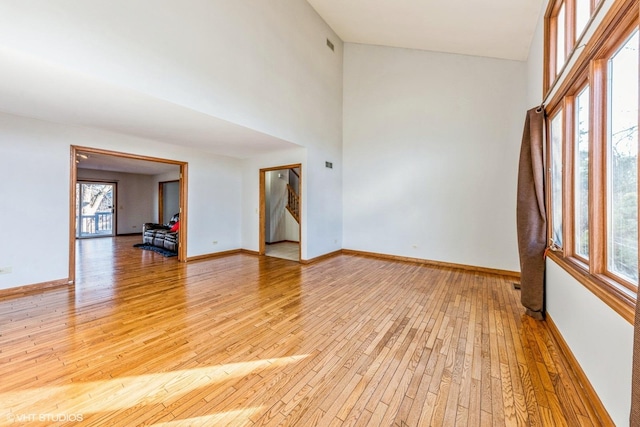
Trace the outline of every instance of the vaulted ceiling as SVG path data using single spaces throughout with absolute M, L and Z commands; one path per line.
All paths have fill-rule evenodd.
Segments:
M 307 0 L 318 13 L 332 28 L 344 42 L 378 45 L 517 60 L 526 60 L 544 0 L 355 0 Z
M 243 158 L 271 151 L 291 148 L 297 145 L 146 94 L 100 80 L 92 76 L 54 64 L 4 46 L 0 42 L 0 67 L 3 71 L 3 78 L 0 82 L 0 111 L 62 123 L 108 130 L 174 144 L 188 140 L 191 147 L 234 157 Z M 526 60 L 531 42 L 544 0 L 306 0 L 345 42 L 369 44 L 519 60 Z

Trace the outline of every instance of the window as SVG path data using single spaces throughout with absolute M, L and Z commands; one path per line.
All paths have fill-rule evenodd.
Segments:
M 607 253 L 608 271 L 637 285 L 638 281 L 638 132 L 638 33 L 637 30 L 608 61 L 608 98 L 607 171 L 607 237 L 608 249 Z
M 557 79 L 577 45 L 597 8 L 602 2 L 601 0 L 551 0 L 545 15 L 545 30 L 546 38 L 545 47 L 546 51 L 545 60 L 545 93 Z
M 589 143 L 589 103 L 590 99 L 589 86 L 585 86 L 576 98 L 575 102 L 574 157 L 574 227 L 574 250 L 576 255 L 580 257 L 586 262 L 589 258 Z
M 551 246 L 562 247 L 563 243 L 562 211 L 562 173 L 563 165 L 562 167 L 563 133 L 563 111 L 561 110 L 555 114 L 551 120 L 550 132 L 551 160 L 550 170 L 551 176 L 550 180 L 551 186 L 551 209 L 552 213 L 551 230 Z
M 556 74 L 558 74 L 562 68 L 565 62 L 566 58 L 566 28 L 565 3 L 561 4 L 561 5 L 556 18 Z
M 575 36 L 577 38 L 580 36 L 586 27 L 591 16 L 591 0 L 576 0 L 575 7 L 576 13 Z
M 602 19 L 591 20 L 594 10 L 594 2 L 585 0 L 552 1 L 546 17 L 547 37 L 546 46 L 545 75 L 553 77 L 553 86 L 544 89 L 551 98 L 545 107 L 547 114 L 547 156 L 549 245 L 553 250 L 550 257 L 630 322 L 633 318 L 639 281 L 639 236 L 638 162 L 639 136 L 638 132 L 640 63 L 639 0 L 615 0 Z M 561 46 L 575 47 L 576 37 L 590 34 L 578 56 L 568 49 L 568 56 L 562 57 Z M 561 76 L 557 76 L 557 69 L 568 66 L 560 61 L 571 63 Z M 600 22 L 596 28 L 585 30 L 596 21 Z M 564 15 L 565 27 L 559 27 Z

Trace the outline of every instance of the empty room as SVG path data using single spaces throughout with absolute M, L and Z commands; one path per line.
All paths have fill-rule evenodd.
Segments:
M 395 0 L 155 0 L 0 0 L 0 224 L 0 425 L 193 426 L 365 426 L 640 425 L 640 317 L 635 317 L 638 286 L 638 162 L 639 0 L 489 0 L 484 2 Z

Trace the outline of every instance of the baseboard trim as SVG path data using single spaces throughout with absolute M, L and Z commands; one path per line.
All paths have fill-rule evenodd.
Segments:
M 232 249 L 234 250 L 230 250 L 213 253 L 201 255 L 190 257 L 187 258 L 187 262 L 202 260 L 220 257 L 229 255 L 236 254 L 243 252 L 245 250 L 237 249 Z
M 547 326 L 563 355 L 568 362 L 570 367 L 577 379 L 578 384 L 586 393 L 593 412 L 600 422 L 600 425 L 615 425 L 608 412 L 602 403 L 586 375 L 564 339 L 558 328 L 547 312 L 545 320 Z
M 322 261 L 342 254 L 367 257 L 395 261 L 415 263 L 438 268 L 450 268 L 476 272 L 512 278 L 520 281 L 520 273 L 513 271 L 496 269 L 460 264 L 435 261 L 417 258 L 406 257 L 370 252 L 347 249 L 341 249 L 310 259 L 300 259 L 300 263 L 306 265 Z M 246 249 L 237 249 L 197 256 L 187 258 L 187 262 L 212 258 L 240 253 L 256 256 L 260 256 L 259 252 Z
M 328 259 L 342 254 L 344 250 L 336 250 L 338 251 L 331 252 L 314 258 L 308 259 L 302 259 L 301 258 L 300 263 L 306 265 L 314 263 Z
M 497 269 L 475 266 L 422 259 L 418 258 L 407 257 L 377 253 L 347 249 L 343 249 L 342 253 L 346 255 L 352 255 L 406 262 L 417 263 L 439 268 L 451 268 L 488 274 L 508 277 L 520 280 L 520 273 L 514 271 Z
M 244 254 L 255 256 L 259 256 L 260 255 L 258 251 L 256 251 L 245 249 L 240 249 L 240 252 Z
M 0 299 L 7 298 L 11 298 L 18 297 L 51 289 L 65 286 L 74 285 L 67 277 L 66 279 L 62 279 L 33 284 L 10 288 L 0 290 Z

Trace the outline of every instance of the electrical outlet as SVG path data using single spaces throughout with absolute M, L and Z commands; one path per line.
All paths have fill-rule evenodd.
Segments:
M 11 266 L 7 266 L 5 267 L 0 267 L 0 274 L 8 274 L 12 272 L 12 268 Z
M 134 229 L 138 227 L 135 225 L 132 226 L 133 230 Z
M 216 245 L 218 244 L 218 241 L 216 240 L 212 242 L 215 246 Z

